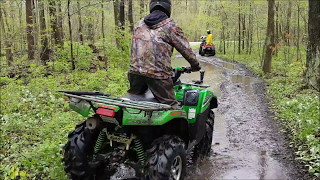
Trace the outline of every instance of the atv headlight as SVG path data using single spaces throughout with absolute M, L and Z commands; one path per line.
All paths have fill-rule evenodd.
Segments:
M 197 106 L 198 104 L 199 97 L 200 93 L 200 91 L 196 90 L 192 90 L 193 89 L 189 90 L 185 90 L 184 94 L 183 105 L 188 106 Z

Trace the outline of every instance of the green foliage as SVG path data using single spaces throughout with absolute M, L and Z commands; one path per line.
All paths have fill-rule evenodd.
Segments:
M 74 42 L 73 45 L 73 50 L 75 61 L 75 65 L 77 70 L 89 70 L 93 56 L 94 56 L 93 51 L 88 45 L 82 45 L 78 42 Z M 71 54 L 70 45 L 71 45 L 70 41 L 66 41 L 68 42 L 65 42 L 63 47 L 57 47 L 57 52 L 55 55 L 57 60 L 55 62 L 51 62 L 56 72 L 61 72 L 65 73 L 66 72 L 70 72 L 71 68 L 71 62 L 70 64 L 71 58 Z
M 273 56 L 272 67 L 272 73 L 265 76 L 261 70 L 259 52 L 250 55 L 244 54 L 235 54 L 234 59 L 244 64 L 258 74 L 264 77 L 268 84 L 267 91 L 268 96 L 272 99 L 271 106 L 276 115 L 276 119 L 280 121 L 286 131 L 290 134 L 291 140 L 291 147 L 296 148 L 297 159 L 305 162 L 309 169 L 310 173 L 320 178 L 320 133 L 320 123 L 319 119 L 320 115 L 319 93 L 309 89 L 305 89 L 305 84 L 303 78 L 303 72 L 305 69 L 305 65 L 306 53 L 304 49 L 301 49 L 301 59 L 294 59 L 297 55 L 289 53 L 294 51 L 293 47 L 283 47 L 279 49 L 278 56 Z M 218 55 L 227 59 L 232 59 L 234 55 L 231 54 L 227 55 Z
M 68 50 L 70 43 L 66 43 L 64 48 L 58 48 L 55 61 L 48 63 L 48 66 L 40 66 L 31 62 L 24 71 L 27 72 L 24 76 L 12 78 L 5 76 L 0 77 L 1 96 L 0 109 L 0 179 L 67 179 L 63 168 L 61 150 L 67 139 L 68 132 L 72 131 L 77 123 L 84 121 L 83 117 L 71 111 L 66 100 L 62 94 L 56 91 L 63 90 L 77 90 L 100 91 L 106 92 L 118 97 L 126 93 L 128 86 L 126 73 L 128 66 L 129 58 L 129 53 L 112 47 L 114 50 L 108 52 L 108 57 L 112 66 L 107 69 L 101 69 L 101 62 L 97 61 L 91 49 L 86 45 L 81 45 L 75 42 L 76 70 L 71 72 L 68 60 L 70 51 Z M 93 73 L 88 72 L 89 68 L 92 64 L 97 65 L 97 70 Z

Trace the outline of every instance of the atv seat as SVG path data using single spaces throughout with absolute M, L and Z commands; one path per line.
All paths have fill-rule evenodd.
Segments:
M 126 93 L 128 94 L 124 97 L 122 98 L 126 98 L 129 99 L 133 101 L 143 101 L 152 102 L 159 103 L 159 102 L 154 96 L 150 90 L 146 90 L 148 91 L 143 94 L 135 95 L 136 94 Z

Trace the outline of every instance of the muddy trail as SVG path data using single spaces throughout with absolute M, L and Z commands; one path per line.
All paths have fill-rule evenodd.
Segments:
M 204 83 L 211 86 L 210 88 L 218 95 L 219 107 L 215 111 L 216 116 L 215 121 L 212 148 L 210 157 L 197 163 L 197 165 L 190 170 L 188 179 L 290 179 L 312 179 L 304 167 L 295 160 L 294 152 L 289 147 L 285 134 L 281 133 L 280 125 L 273 119 L 274 115 L 269 110 L 268 105 L 268 101 L 265 95 L 265 85 L 263 80 L 256 76 L 242 65 L 238 63 L 232 63 L 216 57 L 204 57 L 198 56 L 201 61 L 202 69 L 206 71 Z M 181 55 L 177 55 L 172 62 L 172 67 L 181 66 L 188 66 L 187 62 Z M 188 82 L 199 79 L 199 73 L 191 73 L 181 77 L 182 82 Z

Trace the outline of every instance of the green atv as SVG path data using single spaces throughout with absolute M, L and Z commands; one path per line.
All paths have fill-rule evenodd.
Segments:
M 206 90 L 209 86 L 203 85 L 204 71 L 200 72 L 200 80 L 190 83 L 182 83 L 178 78 L 184 73 L 191 73 L 191 67 L 179 67 L 174 69 L 174 75 L 173 79 L 176 98 L 180 104 L 180 108 L 176 110 L 171 110 L 171 106 L 164 104 L 160 104 L 152 95 L 150 91 L 143 95 L 132 95 L 121 99 L 113 98 L 108 94 L 97 92 L 73 91 L 62 91 L 70 100 L 70 108 L 85 117 L 88 117 L 86 121 L 76 126 L 75 130 L 68 135 L 68 143 L 64 146 L 63 159 L 65 166 L 65 170 L 71 179 L 154 179 L 172 179 L 176 180 L 185 179 L 187 166 L 201 157 L 209 155 L 211 147 L 214 121 L 214 113 L 212 109 L 217 107 L 217 97 L 212 91 Z

